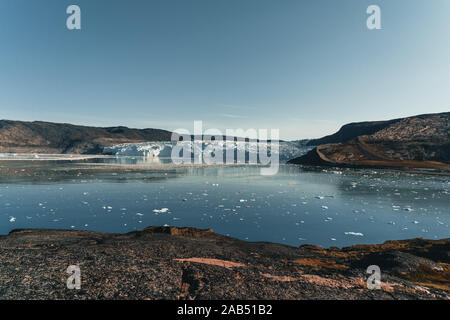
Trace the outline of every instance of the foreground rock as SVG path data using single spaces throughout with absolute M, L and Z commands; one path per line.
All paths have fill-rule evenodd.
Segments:
M 341 250 L 336 248 L 325 249 L 311 245 L 298 248 L 272 243 L 250 243 L 215 234 L 210 230 L 168 227 L 150 227 L 144 230 L 121 235 L 82 231 L 18 230 L 0 238 L 0 299 L 7 299 L 450 299 L 450 239 L 435 241 L 418 239 L 403 241 L 391 241 L 381 245 L 364 245 L 345 248 Z M 366 268 L 373 264 L 378 264 L 382 272 L 381 290 L 368 290 L 366 284 L 367 279 Z M 78 265 L 81 270 L 81 290 L 69 290 L 66 286 L 68 275 L 65 271 L 69 265 Z
M 424 168 L 450 172 L 450 113 L 441 113 L 416 116 L 407 118 L 388 121 L 350 124 L 345 126 L 336 134 L 310 142 L 319 144 L 316 148 L 306 155 L 289 161 L 294 164 L 360 167 L 414 168 Z

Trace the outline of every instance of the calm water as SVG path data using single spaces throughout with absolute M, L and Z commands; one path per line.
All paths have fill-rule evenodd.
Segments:
M 130 165 L 123 167 L 112 165 L 112 159 L 97 161 L 73 161 L 27 162 L 5 161 L 0 163 L 0 235 L 18 228 L 44 228 L 77 229 L 123 233 L 153 225 L 192 226 L 202 228 L 212 228 L 215 232 L 251 241 L 270 241 L 293 245 L 310 244 L 339 247 L 362 243 L 379 243 L 388 240 L 421 237 L 432 239 L 450 237 L 450 183 L 448 177 L 366 170 L 347 170 L 339 171 L 307 170 L 294 166 L 282 165 L 277 176 L 260 176 L 258 167 L 250 166 L 210 167 L 177 167 L 161 164 L 155 167 L 142 167 Z M 121 158 L 120 163 L 141 163 L 135 159 L 128 161 Z

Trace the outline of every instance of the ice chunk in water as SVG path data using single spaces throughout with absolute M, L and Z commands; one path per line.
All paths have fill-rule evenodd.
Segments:
M 360 236 L 364 236 L 364 234 L 359 232 L 343 232 L 347 235 Z

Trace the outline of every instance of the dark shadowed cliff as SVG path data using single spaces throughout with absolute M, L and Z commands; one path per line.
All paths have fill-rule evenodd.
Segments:
M 292 160 L 289 163 L 311 165 L 360 166 L 383 167 L 401 167 L 432 168 L 450 170 L 450 113 L 422 115 L 382 122 L 366 122 L 350 124 L 343 127 L 336 134 L 320 139 L 309 142 L 319 146 L 306 155 Z
M 170 141 L 171 137 L 171 132 L 157 129 L 132 129 L 125 127 L 109 127 L 105 128 L 81 126 L 69 124 L 54 123 L 37 121 L 35 122 L 28 122 L 4 120 L 0 120 L 0 152 L 27 153 L 74 153 L 89 154 L 102 153 L 104 147 L 122 143 L 133 143 L 151 141 Z

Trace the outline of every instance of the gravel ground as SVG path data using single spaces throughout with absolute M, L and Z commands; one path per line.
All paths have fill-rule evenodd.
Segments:
M 363 245 L 340 249 L 336 248 L 325 249 L 310 245 L 298 248 L 274 243 L 252 243 L 218 235 L 209 230 L 169 227 L 149 227 L 143 230 L 126 234 L 109 234 L 84 231 L 48 230 L 15 230 L 8 235 L 0 237 L 0 299 L 335 299 L 450 299 L 450 239 L 438 240 L 415 239 L 402 241 L 390 241 L 380 245 Z M 368 276 L 366 270 L 369 265 L 378 265 L 381 270 L 381 290 L 370 290 L 366 287 Z M 71 276 L 65 272 L 70 265 L 79 266 L 81 276 L 81 289 L 67 289 L 67 279 Z

